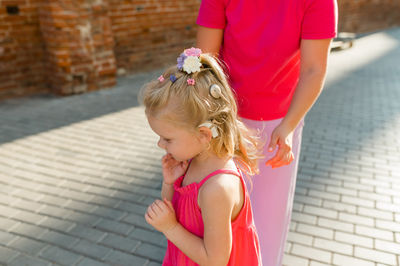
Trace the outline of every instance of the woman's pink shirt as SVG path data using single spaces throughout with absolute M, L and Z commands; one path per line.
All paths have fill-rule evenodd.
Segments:
M 300 45 L 301 39 L 326 39 L 336 37 L 337 9 L 336 0 L 202 0 L 197 21 L 198 25 L 210 28 L 224 29 L 224 36 L 220 56 L 227 66 L 231 84 L 237 94 L 240 116 L 254 120 L 271 120 L 284 117 L 288 110 L 293 94 L 298 82 L 300 70 Z

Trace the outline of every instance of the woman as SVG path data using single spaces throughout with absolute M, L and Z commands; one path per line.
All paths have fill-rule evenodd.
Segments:
M 260 175 L 254 177 L 251 195 L 255 223 L 259 234 L 262 257 L 264 266 L 272 266 L 281 265 L 291 214 L 301 141 L 301 137 L 304 117 L 318 97 L 322 89 L 326 73 L 330 42 L 336 34 L 337 9 L 335 0 L 202 0 L 198 18 L 197 46 L 205 52 L 217 54 L 227 66 L 229 77 L 237 97 L 240 117 L 247 125 L 260 131 L 266 142 L 264 153 L 267 159 L 265 165 L 260 165 Z

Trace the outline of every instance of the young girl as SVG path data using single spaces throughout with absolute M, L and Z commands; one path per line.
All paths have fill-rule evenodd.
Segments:
M 261 265 L 258 240 L 248 194 L 240 169 L 249 174 L 256 174 L 258 153 L 256 139 L 252 138 L 243 124 L 238 120 L 235 99 L 222 69 L 214 57 L 207 54 L 202 54 L 200 49 L 191 48 L 184 51 L 178 59 L 178 65 L 170 68 L 155 81 L 145 86 L 142 95 L 149 124 L 155 133 L 160 136 L 158 146 L 165 150 L 166 154 L 162 159 L 163 176 L 162 193 L 162 200 L 157 200 L 149 206 L 145 215 L 146 221 L 156 229 L 164 234 L 169 241 L 163 264 L 176 266 L 189 265 L 239 265 L 254 266 Z

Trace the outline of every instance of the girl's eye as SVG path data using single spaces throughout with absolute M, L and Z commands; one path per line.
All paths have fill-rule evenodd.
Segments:
M 165 140 L 168 144 L 169 143 L 172 141 L 170 139 L 164 139 L 164 142 Z

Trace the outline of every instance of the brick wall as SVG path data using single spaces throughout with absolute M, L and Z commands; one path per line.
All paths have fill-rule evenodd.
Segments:
M 172 63 L 180 51 L 194 44 L 196 29 L 195 21 L 200 0 L 1 0 L 0 5 L 0 99 L 46 92 L 61 94 L 73 94 L 113 86 L 116 81 L 117 68 L 122 73 L 129 73 L 146 70 Z M 400 25 L 400 0 L 338 0 L 339 12 L 339 31 L 362 33 Z
M 176 55 L 186 47 L 194 44 L 196 29 L 195 21 L 197 17 L 197 12 L 200 4 L 200 0 L 165 0 L 161 1 L 137 0 L 109 0 L 109 13 L 112 23 L 112 27 L 115 43 L 115 53 L 119 68 L 123 68 L 129 72 L 141 70 L 163 65 L 176 59 Z
M 41 31 L 45 45 L 46 55 L 46 73 L 51 73 L 48 77 L 47 84 L 50 90 L 55 93 L 64 94 L 80 93 L 114 85 L 116 81 L 116 64 L 113 50 L 114 44 L 111 29 L 111 22 L 108 16 L 108 2 L 99 0 L 78 0 L 76 1 L 64 0 L 55 1 L 51 0 L 42 1 L 41 8 L 39 12 Z
M 39 19 L 37 11 L 38 1 L 32 0 L 12 0 L 8 1 L 0 1 L 0 98 L 17 96 L 42 92 L 48 90 L 41 84 L 45 83 L 43 74 L 44 66 L 44 56 L 43 41 L 40 35 Z
M 339 21 L 338 30 L 346 32 L 365 33 L 383 29 L 395 26 L 400 26 L 400 0 L 338 0 L 339 16 Z

